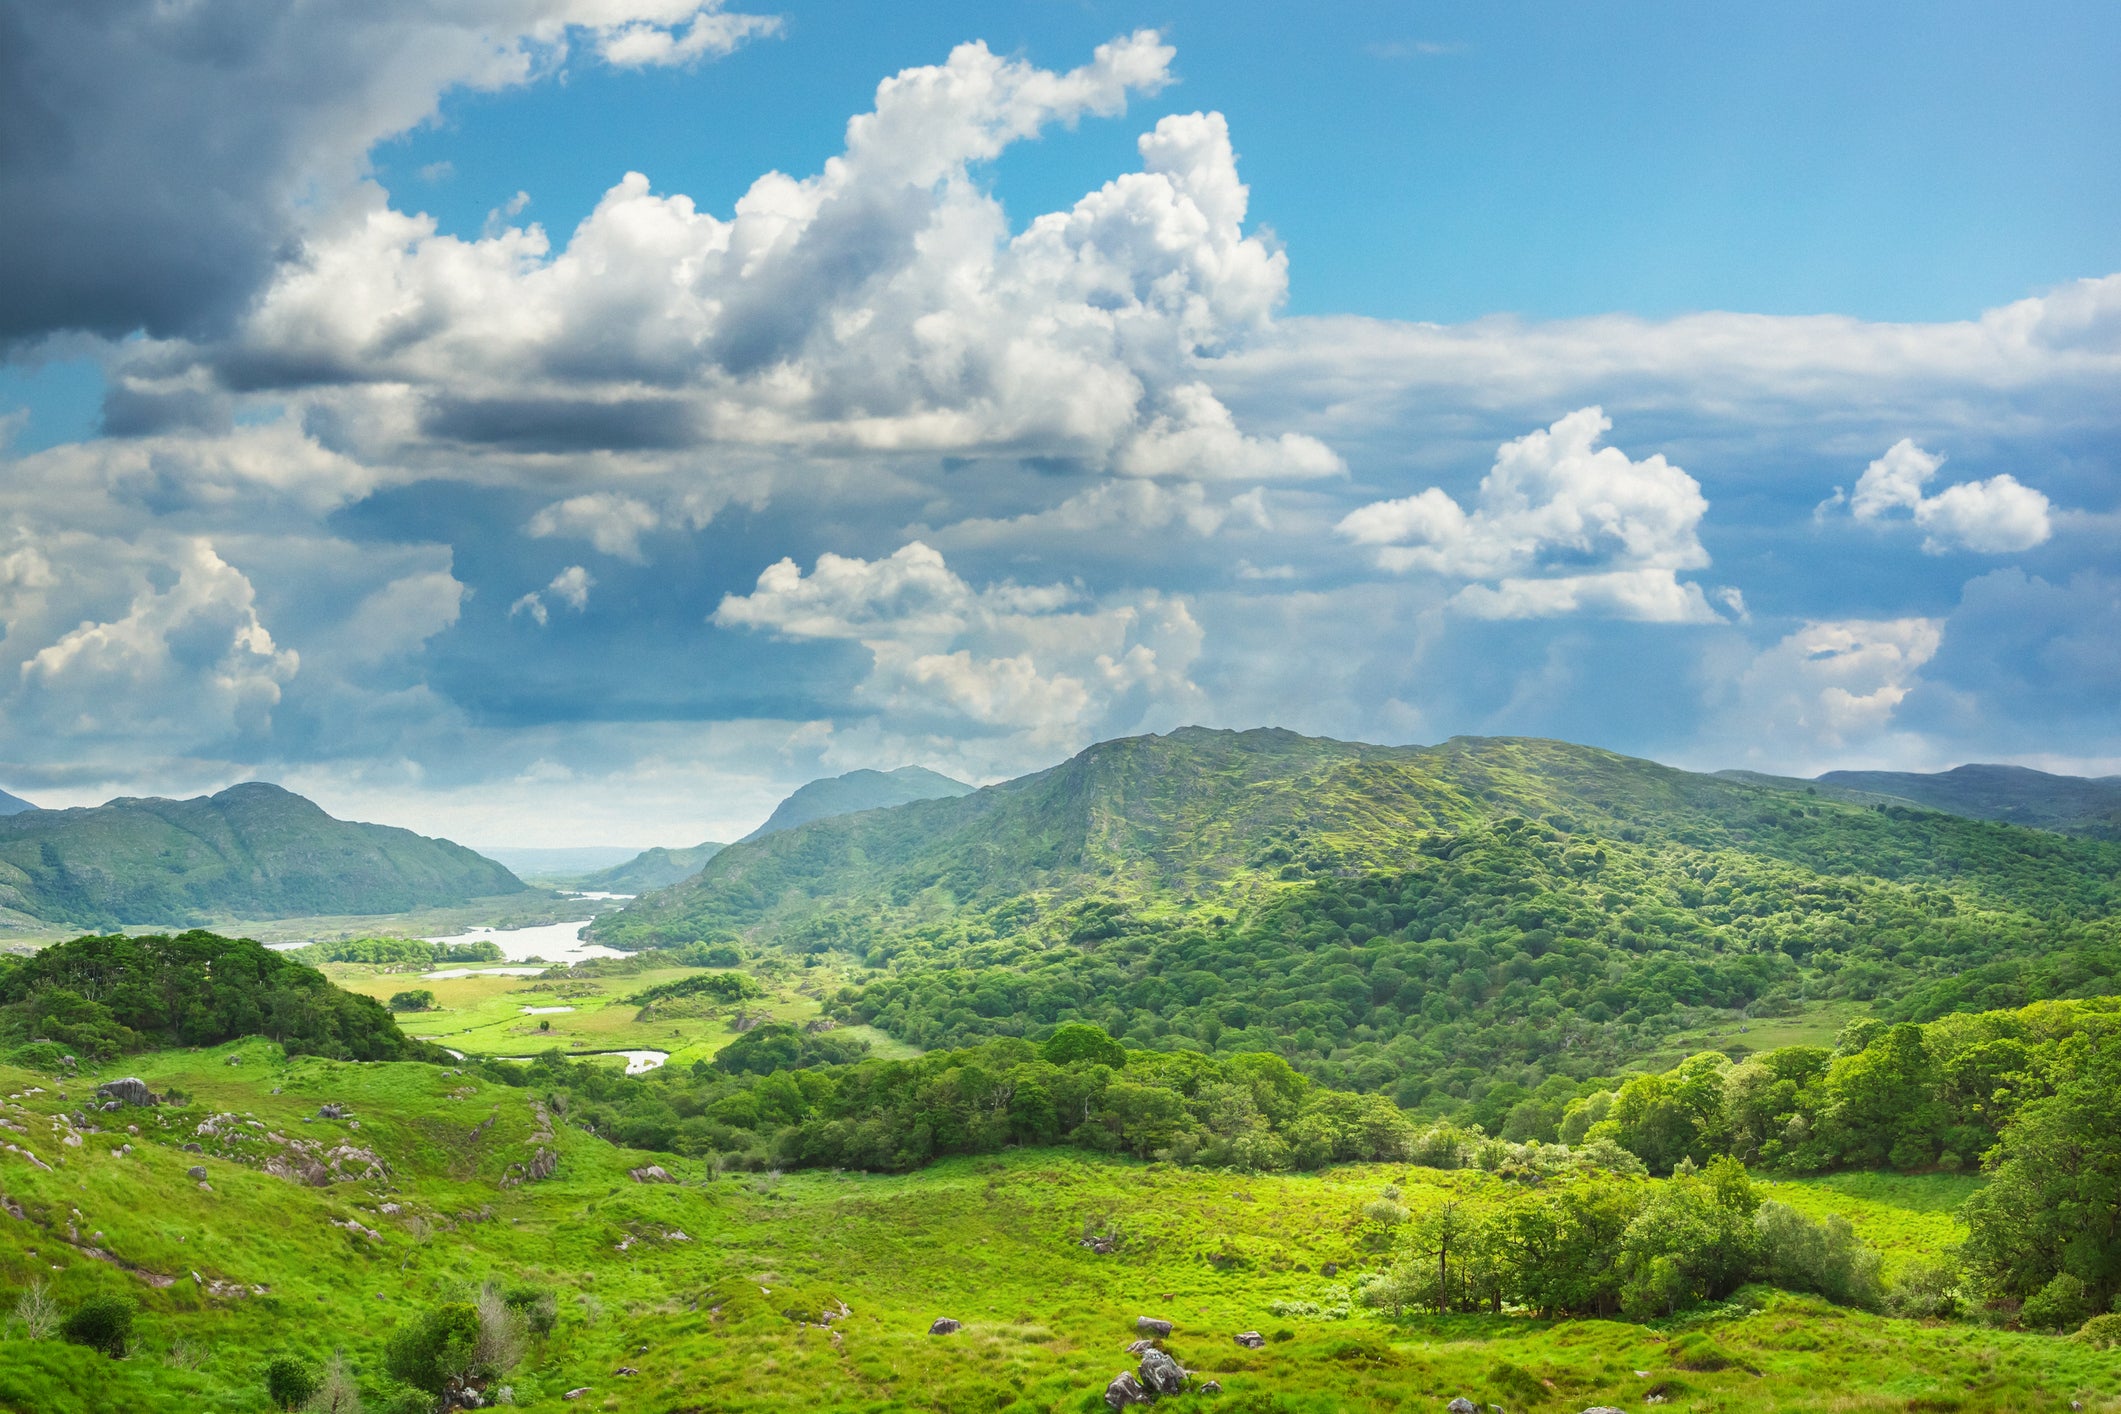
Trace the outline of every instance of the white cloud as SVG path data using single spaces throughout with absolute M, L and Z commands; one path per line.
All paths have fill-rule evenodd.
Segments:
M 1635 462 L 1617 448 L 1596 446 L 1611 423 L 1600 408 L 1590 406 L 1504 445 L 1480 485 L 1476 507 L 1469 513 L 1440 488 L 1359 508 L 1340 520 L 1338 532 L 1358 544 L 1376 547 L 1377 564 L 1391 572 L 1419 571 L 1471 582 L 1453 600 L 1465 612 L 1488 618 L 1539 618 L 1586 612 L 1654 622 L 1698 622 L 1716 619 L 1698 586 L 1677 580 L 1677 573 L 1710 563 L 1697 531 L 1708 504 L 1693 478 L 1658 454 Z
M 1926 763 L 1927 750 L 1914 735 L 1895 730 L 1895 715 L 1920 680 L 1919 671 L 1936 656 L 1943 642 L 1945 622 L 1939 618 L 1914 617 L 1888 620 L 1830 620 L 1809 622 L 1755 656 L 1736 676 L 1728 698 L 1712 714 L 1706 734 L 1714 748 L 1737 755 L 1722 762 L 1803 774 L 1868 761 L 1883 764 Z
M 510 604 L 509 615 L 511 619 L 520 615 L 526 615 L 541 628 L 549 624 L 549 612 L 538 592 L 532 591 L 524 594 Z
M 602 492 L 580 495 L 549 505 L 536 513 L 527 526 L 527 534 L 538 538 L 562 535 L 587 538 L 601 552 L 639 563 L 643 558 L 639 544 L 640 536 L 657 528 L 662 518 L 654 508 L 630 496 Z
M 550 619 L 550 611 L 545 600 L 546 594 L 578 612 L 586 611 L 590 590 L 596 583 L 595 577 L 583 565 L 564 567 L 543 590 L 525 593 L 511 604 L 509 614 L 510 619 L 525 614 L 541 627 L 548 626 Z
M 1199 694 L 1186 673 L 1201 649 L 1201 634 L 1184 601 L 1152 592 L 1093 601 L 1075 586 L 1002 583 L 976 588 L 952 571 L 937 550 L 915 541 L 879 561 L 824 554 L 807 577 L 791 559 L 767 567 L 752 595 L 726 597 L 712 618 L 718 626 L 770 631 L 790 638 L 858 640 L 871 655 L 871 670 L 857 691 L 861 699 L 885 712 L 896 730 L 1000 733 L 1007 739 L 1003 752 L 1021 763 L 1153 720 L 1161 722 L 1197 704 Z
M 1903 438 L 1867 466 L 1848 501 L 1853 518 L 1866 522 L 1888 521 L 1898 511 L 1908 512 L 1914 524 L 1925 532 L 1924 551 L 1939 555 L 1958 548 L 1993 554 L 2021 551 L 2045 542 L 2052 533 L 2049 498 L 2007 474 L 1948 486 L 1934 497 L 1924 491 L 1945 460 Z
M 660 21 L 636 20 L 601 29 L 596 36 L 597 53 L 608 63 L 618 67 L 677 66 L 726 55 L 748 39 L 780 34 L 784 24 L 779 17 L 727 12 L 717 0 L 704 4 L 681 4 L 668 7 Z
M 283 687 L 300 667 L 297 653 L 279 648 L 260 618 L 251 581 L 219 556 L 210 542 L 197 538 L 174 544 L 133 596 L 124 613 L 110 620 L 84 622 L 23 659 L 8 714 L 15 722 L 65 737 L 133 741 L 141 747 L 197 748 L 267 733 Z
M 432 637 L 457 623 L 467 588 L 446 570 L 413 574 L 392 581 L 360 601 L 342 632 L 342 642 L 353 661 L 371 663 L 420 649 Z

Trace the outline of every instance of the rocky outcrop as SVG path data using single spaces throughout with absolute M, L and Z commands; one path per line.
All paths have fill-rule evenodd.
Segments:
M 636 1183 L 653 1184 L 675 1184 L 678 1180 L 658 1165 L 651 1164 L 628 1171 L 631 1177 Z
M 1140 1383 L 1155 1395 L 1164 1396 L 1179 1394 L 1185 1387 L 1188 1374 L 1167 1352 L 1153 1348 L 1141 1354 Z
M 1256 1349 L 1264 1346 L 1266 1340 L 1257 1330 L 1238 1333 L 1234 1338 L 1236 1344 L 1247 1348 Z
M 929 1335 L 945 1335 L 955 1333 L 962 1329 L 961 1322 L 953 1318 L 945 1317 L 938 1317 L 931 1325 L 928 1331 Z
M 1111 1410 L 1118 1411 L 1132 1404 L 1149 1403 L 1153 1398 L 1137 1379 L 1133 1371 L 1121 1371 L 1109 1382 L 1104 1394 L 1104 1401 Z
M 1144 1316 L 1136 1319 L 1136 1328 L 1148 1336 L 1158 1339 L 1169 1338 L 1174 1328 L 1170 1321 Z
M 151 1106 L 160 1103 L 159 1098 L 153 1094 L 144 1081 L 136 1077 L 127 1077 L 98 1085 L 96 1093 L 104 1108 L 137 1107 Z
M 1479 1414 L 1478 1406 L 1468 1399 L 1462 1396 L 1453 1398 L 1446 1406 L 1446 1414 Z
M 1189 1376 L 1173 1357 L 1146 1338 L 1135 1342 L 1127 1348 L 1139 1358 L 1139 1371 L 1121 1371 L 1107 1385 L 1103 1398 L 1110 1409 L 1118 1411 L 1131 1404 L 1154 1402 L 1158 1398 L 1184 1392 Z M 1157 1338 L 1168 1336 L 1172 1329 L 1171 1322 L 1143 1317 L 1137 1319 L 1137 1327 Z

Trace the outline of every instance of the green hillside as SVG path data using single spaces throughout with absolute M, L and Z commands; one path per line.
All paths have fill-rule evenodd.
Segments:
M 579 890 L 639 895 L 670 887 L 692 876 L 726 846 L 713 841 L 687 848 L 651 848 L 623 863 L 572 880 L 572 887 Z
M 957 797 L 969 793 L 973 787 L 925 768 L 910 765 L 885 772 L 865 769 L 810 782 L 782 801 L 766 822 L 742 838 L 748 842 L 829 817 L 893 807 L 916 801 Z
M 1975 764 L 1937 773 L 1910 773 L 1875 771 L 1833 771 L 1816 778 L 1822 789 L 1891 796 L 1922 807 L 1973 817 L 2104 839 L 2121 840 L 2121 777 L 2087 778 L 2057 775 L 2017 766 Z
M 851 952 L 869 971 L 834 999 L 835 1012 L 927 1048 L 1093 1020 L 1133 1044 L 1169 1049 L 1276 1050 L 1333 1083 L 1392 1090 L 1405 1103 L 1465 1093 L 1501 1066 L 1584 1075 L 1653 1053 L 1669 1035 L 1719 1018 L 1805 1017 L 1827 1004 L 1860 1003 L 1911 1016 L 2121 990 L 2121 848 L 1900 807 L 1866 808 L 1556 742 L 1461 738 L 1431 749 L 1359 746 L 1276 732 L 1187 731 L 1099 744 L 1057 768 L 957 798 L 822 822 L 724 851 L 696 878 L 599 921 L 593 936 L 620 947 L 730 938 L 801 954 Z
M 122 798 L 94 808 L 35 811 L 0 817 L 0 910 L 72 926 L 183 925 L 229 916 L 259 918 L 331 914 L 378 914 L 518 892 L 526 887 L 503 867 L 461 846 L 397 828 L 337 820 L 303 797 L 266 783 L 253 782 L 194 799 Z

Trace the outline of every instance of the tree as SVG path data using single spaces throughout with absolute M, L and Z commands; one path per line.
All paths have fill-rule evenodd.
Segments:
M 1063 1066 L 1084 1062 L 1102 1065 L 1118 1070 L 1126 1065 L 1126 1052 L 1103 1028 L 1085 1023 L 1068 1023 L 1056 1028 L 1042 1047 L 1043 1058 L 1053 1064 Z
M 432 1308 L 416 1319 L 399 1325 L 386 1344 L 386 1367 L 392 1378 L 433 1395 L 441 1395 L 447 1382 L 472 1372 L 482 1332 L 478 1309 L 468 1303 L 451 1303 Z
M 1588 1132 L 1591 1138 L 1605 1132 L 1643 1160 L 1653 1172 L 1669 1172 L 1683 1159 L 1702 1164 L 1720 1150 L 1724 1131 L 1724 1082 L 1733 1062 L 1719 1052 L 1697 1053 L 1667 1073 L 1636 1075 L 1620 1087 L 1607 1118 Z
M 1449 1310 L 1458 1286 L 1452 1279 L 1452 1260 L 1455 1255 L 1463 1262 L 1464 1250 L 1472 1241 L 1477 1222 L 1475 1213 L 1463 1200 L 1453 1197 L 1425 1211 L 1409 1226 L 1405 1249 L 1419 1262 L 1433 1265 L 1433 1286 L 1424 1277 L 1421 1284 L 1429 1287 L 1427 1295 L 1439 1313 Z
M 270 1359 L 260 1369 L 269 1399 L 277 1408 L 290 1411 L 307 1403 L 318 1390 L 321 1382 L 318 1370 L 308 1362 L 297 1357 L 283 1354 Z
M 416 989 L 394 993 L 389 1000 L 388 1005 L 393 1012 L 421 1012 L 436 1009 L 436 997 L 434 991 L 427 989 Z
M 135 1306 L 130 1298 L 112 1295 L 96 1295 L 85 1300 L 62 1323 L 60 1333 L 65 1341 L 98 1350 L 114 1358 L 121 1358 L 126 1352 L 132 1337 Z
M 2090 1310 L 2106 1310 L 2121 1291 L 2121 1036 L 2070 1036 L 2057 1050 L 2052 1073 L 2065 1077 L 2052 1095 L 2026 1102 L 2003 1132 L 1991 1160 L 1990 1184 L 1967 1201 L 1964 1211 L 1970 1229 L 1964 1257 L 1971 1274 L 1996 1295 L 2030 1302 L 2066 1275 L 2081 1286 Z M 2069 1283 L 2056 1288 L 2047 1304 L 2057 1309 L 2074 1304 Z

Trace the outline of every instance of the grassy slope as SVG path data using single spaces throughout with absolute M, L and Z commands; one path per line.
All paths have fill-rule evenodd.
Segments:
M 255 781 L 194 800 L 122 799 L 98 807 L 0 816 L 0 907 L 38 918 L 102 927 L 137 923 L 180 927 L 228 915 L 379 914 L 516 892 L 525 888 L 508 870 L 456 844 L 389 827 L 335 820 L 305 798 Z
M 726 846 L 714 841 L 686 848 L 652 848 L 619 865 L 575 878 L 571 883 L 575 889 L 637 895 L 672 886 L 693 875 Z
M 749 841 L 825 818 L 902 805 L 921 800 L 959 797 L 975 788 L 925 768 L 909 766 L 886 772 L 865 769 L 807 783 L 782 801 L 764 823 L 742 838 Z
M 1716 1339 L 1762 1372 L 1673 1373 L 1660 1329 L 1604 1322 L 1551 1325 L 1521 1318 L 1280 1319 L 1266 1309 L 1277 1298 L 1311 1299 L 1378 1259 L 1358 1211 L 1387 1182 L 1400 1182 L 1415 1205 L 1483 1177 L 1370 1165 L 1305 1176 L 1239 1177 L 1038 1151 L 947 1163 L 905 1178 L 823 1173 L 707 1180 L 679 1164 L 685 1186 L 635 1186 L 625 1172 L 646 1159 L 561 1127 L 559 1176 L 547 1183 L 503 1190 L 500 1173 L 529 1150 L 531 1095 L 421 1066 L 280 1062 L 268 1045 L 140 1057 L 136 1071 L 158 1088 L 178 1082 L 210 1108 L 251 1114 L 277 1132 L 365 1142 L 393 1163 L 391 1184 L 309 1190 L 223 1160 L 182 1154 L 149 1118 L 131 1156 L 112 1158 L 107 1135 L 70 1150 L 47 1138 L 54 1095 L 25 1093 L 39 1078 L 0 1068 L 13 1136 L 62 1166 L 48 1173 L 0 1152 L 0 1189 L 48 1228 L 0 1216 L 0 1279 L 11 1289 L 42 1274 L 71 1302 L 93 1288 L 127 1290 L 142 1298 L 141 1349 L 119 1364 L 51 1341 L 0 1340 L 0 1409 L 262 1412 L 254 1365 L 268 1353 L 343 1345 L 357 1367 L 372 1371 L 394 1322 L 491 1274 L 560 1288 L 562 1324 L 519 1374 L 531 1407 L 621 1410 L 1085 1410 L 1119 1367 L 1138 1313 L 1175 1321 L 1174 1353 L 1227 1388 L 1219 1407 L 1252 1411 L 1423 1408 L 1458 1393 L 1526 1409 L 1519 1369 L 1554 1386 L 1531 1407 L 1563 1414 L 1599 1402 L 1634 1409 L 1653 1385 L 1669 1385 L 1675 1411 L 1939 1409 L 2121 1408 L 2121 1357 L 2045 1337 L 1874 1318 L 1780 1295 L 1713 1317 Z M 1861 1234 L 1896 1253 L 1933 1248 L 1952 1232 L 1937 1181 L 1874 1178 L 1773 1186 L 1772 1196 L 1850 1215 Z M 61 1240 L 70 1217 L 85 1240 L 179 1282 L 159 1291 L 84 1256 Z M 269 1287 L 264 1297 L 201 1298 L 185 1274 Z M 1101 1258 L 1075 1245 L 1085 1223 L 1120 1228 L 1121 1251 Z M 300 1122 L 326 1100 L 351 1104 L 361 1124 Z M 1227 1337 L 1249 1327 L 1292 1336 L 1247 1353 Z M 854 1315 L 827 1331 L 812 1313 L 844 1300 Z M 955 1338 L 922 1333 L 944 1313 L 967 1324 Z M 382 1233 L 376 1242 L 328 1225 L 349 1217 Z M 192 1162 L 210 1169 L 210 1193 L 183 1177 Z M 573 1406 L 556 1396 L 583 1384 L 593 1393 Z M 197 1368 L 165 1363 L 174 1346 Z
M 595 936 L 625 946 L 747 931 L 796 931 L 824 916 L 869 936 L 917 926 L 941 914 L 1015 906 L 1047 914 L 1075 899 L 1102 895 L 1199 916 L 1243 907 L 1307 879 L 1413 864 L 1424 832 L 1457 833 L 1513 816 L 1560 820 L 1573 835 L 1640 840 L 1698 852 L 1729 850 L 1823 875 L 1951 882 L 1975 902 L 2033 904 L 2102 878 L 2111 894 L 2121 851 L 1932 814 L 1892 816 L 1814 799 L 1794 815 L 1788 792 L 1742 780 L 1693 774 L 1591 748 L 1550 741 L 1458 738 L 1437 748 L 1384 748 L 1306 738 L 1279 729 L 1241 733 L 1186 729 L 1169 735 L 1104 742 L 1058 767 L 961 797 L 819 822 L 722 852 L 695 878 L 601 920 Z

